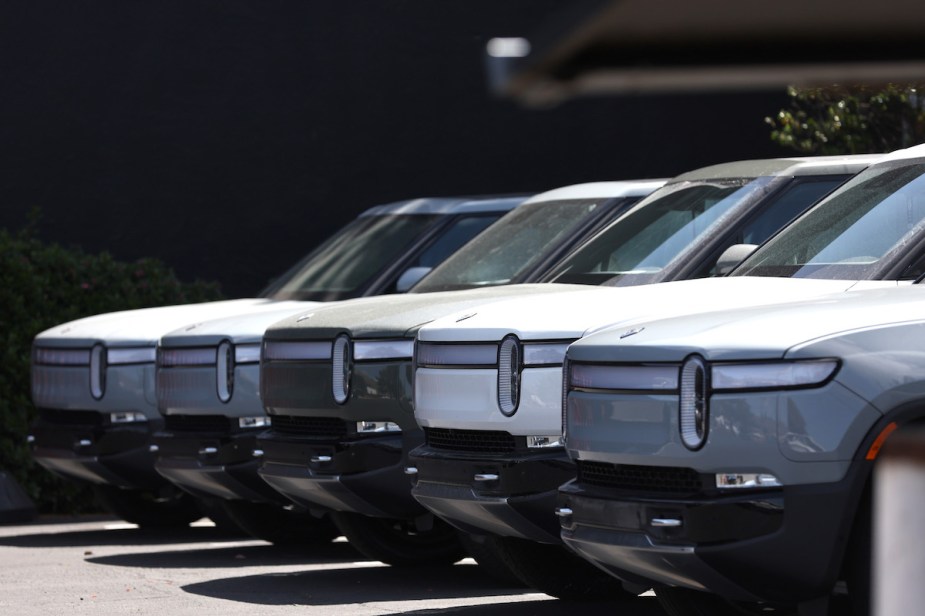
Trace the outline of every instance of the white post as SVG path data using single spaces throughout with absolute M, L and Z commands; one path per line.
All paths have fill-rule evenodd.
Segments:
M 873 532 L 873 613 L 877 616 L 909 616 L 922 613 L 925 608 L 925 431 L 915 431 L 904 434 L 898 432 L 889 439 L 875 469 Z

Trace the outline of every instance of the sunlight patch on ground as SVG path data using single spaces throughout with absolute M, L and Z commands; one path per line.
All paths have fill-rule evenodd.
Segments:
M 216 525 L 210 518 L 204 517 L 190 524 L 191 527 L 215 527 Z
M 502 604 L 544 601 L 558 601 L 554 597 L 541 593 L 525 593 L 525 594 L 477 597 L 462 597 L 455 599 L 441 599 L 442 610 L 460 607 L 469 607 L 481 605 L 491 605 L 496 608 Z M 364 607 L 380 610 L 389 614 L 396 613 L 419 612 L 428 607 L 432 607 L 433 599 L 418 599 L 414 600 L 371 602 L 362 603 Z
M 103 526 L 104 530 L 125 530 L 138 529 L 139 525 L 126 522 L 116 522 L 118 523 L 107 524 Z

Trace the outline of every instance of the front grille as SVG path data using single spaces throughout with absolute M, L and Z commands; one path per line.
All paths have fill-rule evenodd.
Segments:
M 424 428 L 426 442 L 429 446 L 439 449 L 485 453 L 509 453 L 514 452 L 516 446 L 514 436 L 504 431 L 488 431 L 439 428 Z
M 681 467 L 666 467 L 631 465 L 624 465 L 587 461 L 577 461 L 578 481 L 588 485 L 607 488 L 645 492 L 671 493 L 676 494 L 702 492 L 703 483 L 699 474 L 692 469 Z
M 336 418 L 272 415 L 272 431 L 279 433 L 296 435 L 306 437 L 329 438 L 339 438 L 346 437 L 348 433 L 347 423 L 340 419 Z
M 185 431 L 206 432 L 226 432 L 230 430 L 232 426 L 232 419 L 223 415 L 172 415 L 166 415 L 165 424 L 167 430 L 181 432 Z
M 52 424 L 78 426 L 98 426 L 103 424 L 104 418 L 103 414 L 96 411 L 80 410 L 40 409 L 39 414 L 40 420 Z

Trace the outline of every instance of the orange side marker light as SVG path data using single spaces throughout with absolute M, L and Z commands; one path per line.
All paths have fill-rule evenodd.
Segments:
M 898 424 L 895 422 L 891 422 L 884 428 L 872 444 L 866 455 L 866 460 L 871 461 L 876 459 L 884 443 L 891 433 L 898 428 Z

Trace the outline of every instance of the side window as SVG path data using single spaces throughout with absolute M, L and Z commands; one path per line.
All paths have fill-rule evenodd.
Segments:
M 834 176 L 827 178 L 820 178 L 795 182 L 765 207 L 763 211 L 746 225 L 743 229 L 741 243 L 752 244 L 761 244 L 782 227 L 818 201 L 845 181 L 848 176 Z
M 849 176 L 832 176 L 824 178 L 815 178 L 796 181 L 779 194 L 776 198 L 768 202 L 760 213 L 744 225 L 739 236 L 726 242 L 709 263 L 693 275 L 694 278 L 711 277 L 717 275 L 715 262 L 724 250 L 735 244 L 761 244 L 785 225 L 808 209 L 847 180 Z
M 408 284 L 413 285 L 431 270 L 440 264 L 476 236 L 502 216 L 505 212 L 501 212 L 461 217 L 457 218 L 442 230 L 424 250 L 405 265 L 404 273 L 410 273 L 414 270 L 421 270 L 415 272 L 410 282 L 402 278 L 403 274 L 391 284 L 388 292 L 393 293 L 399 291 L 399 283 L 402 287 L 402 292 L 408 289 L 404 286 Z
M 434 267 L 442 262 L 482 231 L 500 218 L 502 213 L 465 217 L 459 218 L 453 223 L 422 252 L 414 262 L 409 264 L 409 267 Z

